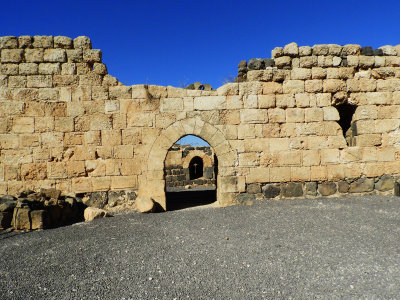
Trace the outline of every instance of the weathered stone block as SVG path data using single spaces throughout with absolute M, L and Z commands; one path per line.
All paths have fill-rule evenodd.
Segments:
M 318 192 L 323 196 L 327 196 L 335 194 L 337 191 L 337 187 L 335 182 L 324 182 L 318 184 Z
M 304 93 L 304 81 L 300 80 L 289 80 L 283 82 L 283 93 L 288 94 Z
M 380 191 L 386 191 L 393 190 L 395 182 L 394 178 L 390 175 L 383 175 L 375 184 L 375 189 L 379 190 Z
M 20 49 L 11 49 L 13 50 L 8 49 L 5 49 L 1 50 L 1 62 L 4 63 L 19 63 L 23 61 L 23 56 L 24 50 Z
M 75 49 L 81 48 L 84 49 L 91 49 L 92 46 L 90 38 L 86 36 L 79 36 L 73 40 L 73 44 Z
M 317 196 L 317 183 L 315 182 L 306 182 L 305 185 L 305 194 L 308 196 Z
M 101 50 L 89 49 L 83 51 L 83 61 L 89 63 L 101 62 L 102 58 L 102 54 Z
M 291 65 L 291 58 L 288 56 L 284 56 L 275 58 L 274 59 L 276 67 L 281 68 L 286 67 L 290 67 Z
M 1 211 L 0 214 L 0 230 L 9 228 L 10 226 L 11 228 L 11 224 L 13 213 L 9 211 Z
M 303 185 L 304 184 L 300 183 L 288 182 L 290 183 L 285 183 L 281 185 L 282 196 L 285 197 L 299 197 L 303 196 Z
M 22 75 L 37 75 L 38 73 L 38 65 L 35 63 L 23 63 L 19 64 L 19 74 Z
M 18 48 L 18 39 L 14 36 L 2 36 L 4 37 L 0 37 L 0 49 L 7 49 L 5 48 L 13 49 Z
M 360 178 L 350 184 L 349 192 L 352 193 L 358 193 L 369 192 L 373 191 L 374 187 L 374 179 L 372 178 Z

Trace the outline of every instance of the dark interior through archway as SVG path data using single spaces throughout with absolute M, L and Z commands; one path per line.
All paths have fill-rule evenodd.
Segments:
M 209 144 L 200 138 L 193 136 L 185 136 L 170 148 L 164 164 L 164 171 L 166 199 L 166 207 L 167 211 L 176 210 L 192 207 L 210 204 L 216 201 L 216 187 L 217 169 L 218 161 Z M 192 157 L 187 166 L 187 158 L 193 155 L 193 150 L 197 153 Z M 214 163 L 210 167 L 210 161 Z M 196 142 L 189 143 L 193 140 Z
M 196 156 L 192 158 L 189 164 L 189 176 L 190 180 L 193 180 L 199 178 L 203 176 L 203 160 L 198 156 Z
M 342 129 L 344 137 L 345 137 L 346 141 L 349 146 L 352 146 L 352 142 L 354 134 L 352 130 L 352 119 L 355 112 L 357 108 L 357 106 L 346 103 L 342 103 L 344 104 L 337 105 L 336 108 L 338 111 L 340 118 L 338 122 Z

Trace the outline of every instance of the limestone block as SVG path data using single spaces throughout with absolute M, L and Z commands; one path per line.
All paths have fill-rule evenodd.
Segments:
M 44 55 L 43 58 L 45 62 L 55 63 L 56 62 L 61 62 L 59 63 L 65 62 L 67 61 L 67 57 L 66 52 L 64 49 L 47 49 L 44 51 Z
M 184 106 L 183 105 L 183 99 L 181 98 L 161 98 L 160 103 L 161 101 L 161 106 L 160 111 L 163 112 L 173 112 L 182 111 Z
M 299 123 L 304 122 L 304 110 L 300 108 L 287 108 L 286 111 L 286 122 L 291 123 Z
M 342 54 L 343 56 L 358 55 L 359 55 L 361 51 L 361 47 L 360 45 L 348 44 L 344 46 L 343 45 Z
M 122 141 L 121 132 L 118 130 L 102 130 L 101 133 L 102 145 L 106 145 L 110 146 L 121 145 Z
M 292 43 L 285 45 L 284 49 L 283 50 L 283 54 L 289 56 L 295 57 L 298 56 L 299 52 L 298 45 L 296 43 L 292 42 Z
M 18 75 L 18 64 L 0 64 L 0 73 L 6 75 Z
M 91 49 L 92 47 L 91 41 L 89 37 L 85 36 L 79 36 L 73 40 L 73 45 L 75 49 L 81 48 L 84 49 Z
M 108 115 L 95 115 L 97 116 L 93 116 L 90 120 L 90 130 L 105 130 L 112 129 L 112 124 L 111 117 Z
M 324 117 L 324 111 L 322 108 L 316 107 L 312 107 L 314 108 L 306 108 L 305 111 L 305 121 L 306 123 L 311 122 L 319 122 L 323 121 Z
M 322 149 L 320 150 L 321 164 L 328 164 L 339 163 L 339 156 L 340 154 L 338 149 Z
M 366 93 L 366 99 L 368 104 L 374 105 L 391 104 L 392 97 L 392 93 L 390 92 L 368 92 L 370 93 Z
M 302 47 L 298 47 L 299 56 L 302 57 L 310 56 L 312 53 L 312 48 L 308 46 L 300 46 Z
M 308 68 L 317 67 L 318 65 L 318 60 L 316 56 L 303 56 L 305 57 L 300 57 L 299 62 L 299 67 L 302 68 Z
M 309 181 L 311 176 L 311 168 L 309 167 L 291 167 L 291 181 L 300 181 L 304 182 L 305 181 Z
M 241 123 L 264 123 L 268 122 L 268 115 L 267 110 L 263 109 L 244 109 L 240 111 L 240 119 Z
M 19 74 L 22 75 L 37 75 L 38 73 L 38 65 L 35 63 L 23 63 L 19 64 Z
M 250 173 L 246 175 L 246 182 L 247 184 L 252 183 L 258 183 L 269 182 L 270 180 L 270 169 L 268 168 L 263 168 L 260 167 L 256 168 L 251 168 L 249 172 Z
M 270 123 L 282 123 L 286 122 L 286 117 L 285 110 L 280 108 L 274 108 L 268 110 L 268 118 Z
M 290 67 L 291 65 L 291 57 L 287 56 L 283 56 L 274 59 L 275 63 L 275 65 L 277 68 Z
M 259 164 L 259 154 L 255 152 L 251 152 L 247 153 L 240 153 L 239 156 L 239 166 L 242 167 L 251 167 L 258 166 Z
M 263 108 L 274 108 L 276 105 L 276 99 L 275 95 L 259 95 L 258 98 L 258 107 L 262 109 Z M 228 106 L 229 106 L 229 100 L 228 102 Z M 228 108 L 229 110 L 229 107 L 227 107 Z
M 13 122 L 12 131 L 16 133 L 33 133 L 34 131 L 34 118 L 32 117 L 14 117 Z
M 384 55 L 389 56 L 397 56 L 397 53 L 396 48 L 390 45 L 384 45 L 386 46 L 382 46 L 377 49 L 381 49 Z
M 310 105 L 310 95 L 306 93 L 295 94 L 296 106 L 299 107 L 309 107 Z
M 400 65 L 400 58 L 396 56 L 387 56 L 385 59 L 385 66 L 390 67 L 399 67 Z
M 53 86 L 56 87 L 60 87 L 77 86 L 79 83 L 79 76 L 75 75 L 54 75 L 53 78 Z M 59 73 L 59 71 L 55 70 L 53 71 Z M 71 92 L 71 97 L 72 95 L 72 90 Z
M 271 52 L 271 57 L 272 59 L 277 58 L 281 56 L 283 56 L 283 48 L 281 47 L 278 47 L 274 48 Z
M 26 76 L 9 76 L 8 79 L 8 87 L 11 88 L 25 88 L 27 85 L 27 80 Z
M 281 151 L 277 152 L 274 154 L 274 158 L 273 165 L 278 166 L 300 166 L 301 162 L 302 156 L 300 151 L 296 151 L 290 150 L 292 151 Z
M 226 96 L 210 96 L 208 97 L 195 97 L 194 100 L 194 109 L 197 110 L 209 110 L 222 109 L 226 109 Z
M 61 64 L 61 74 L 64 75 L 75 75 L 76 73 L 76 64 L 74 63 L 65 63 Z
M 20 49 L 5 49 L 1 50 L 1 59 L 2 63 L 18 63 L 22 62 L 24 50 Z
M 347 65 L 350 67 L 358 67 L 359 65 L 359 56 L 357 56 L 349 55 L 347 58 Z
M 269 149 L 270 147 L 270 152 L 283 151 L 290 150 L 289 145 L 289 139 L 287 138 L 270 138 L 270 144 Z
M 19 142 L 18 135 L 8 133 L 6 134 L 0 134 L 0 145 L 1 149 L 14 149 L 18 148 L 19 144 Z M 23 122 L 25 122 L 24 120 Z
M 88 177 L 80 177 L 76 178 L 72 178 L 71 183 L 72 181 L 72 190 L 76 193 L 81 193 L 92 192 L 93 190 L 92 183 L 92 179 Z
M 52 77 L 49 75 L 30 75 L 32 76 L 27 76 L 27 87 L 32 88 L 43 88 L 52 87 Z
M 129 176 L 112 176 L 111 179 L 111 189 L 122 189 L 133 188 L 137 188 L 138 182 L 138 176 L 136 175 L 133 175 Z M 156 184 L 161 184 L 158 186 L 163 186 L 165 185 L 164 180 L 162 180 L 158 181 L 154 180 Z
M 375 62 L 375 57 L 373 56 L 359 56 L 359 67 L 366 69 L 368 68 L 372 68 L 374 66 Z
M 57 132 L 70 132 L 74 130 L 74 119 L 71 117 L 55 117 L 54 124 L 54 130 Z
M 131 87 L 125 86 L 110 86 L 109 91 L 109 95 L 111 100 L 116 99 L 131 99 L 132 95 L 132 91 Z
M 338 79 L 340 77 L 339 74 L 339 69 L 337 68 L 329 68 L 325 69 L 327 70 L 327 79 Z
M 327 170 L 326 166 L 311 166 L 311 181 L 325 181 L 328 179 L 327 174 Z
M 77 74 L 80 75 L 85 75 L 90 74 L 92 73 L 92 69 L 90 65 L 87 63 L 76 63 L 77 70 Z
M 315 56 L 321 56 L 328 55 L 329 51 L 329 46 L 327 45 L 322 44 L 318 45 L 314 45 L 312 48 L 312 54 Z
M 342 62 L 342 58 L 337 56 L 334 56 L 332 60 L 332 64 L 335 68 L 336 67 L 340 66 Z
M 291 175 L 291 168 L 289 167 L 271 167 L 270 169 L 269 167 L 269 172 L 270 178 L 269 182 L 285 182 L 290 181 Z
M 0 49 L 1 49 L 10 48 L 8 49 L 18 48 L 18 39 L 14 36 L 2 36 L 4 37 L 0 37 Z
M 83 51 L 83 61 L 89 63 L 101 62 L 102 58 L 102 54 L 101 50 L 89 49 L 87 49 Z
M 8 83 L 8 76 L 6 75 L 0 75 L 0 87 L 7 87 Z
M 61 72 L 61 68 L 59 63 L 40 63 L 39 66 L 39 74 L 43 75 L 54 74 L 60 74 Z
M 102 76 L 94 73 L 92 73 L 90 74 L 80 75 L 79 78 L 79 84 L 83 86 L 101 86 L 102 84 Z M 130 96 L 130 91 L 129 94 Z
M 291 70 L 291 79 L 294 80 L 306 80 L 311 79 L 312 75 L 311 69 L 303 68 L 295 68 Z
M 302 160 L 303 166 L 316 166 L 320 164 L 320 155 L 319 150 L 315 150 L 308 150 L 302 151 L 302 156 L 303 154 Z
M 83 144 L 83 133 L 70 132 L 66 132 L 65 134 L 64 141 L 64 145 L 68 146 L 81 145 Z
M 380 67 L 384 67 L 386 64 L 386 57 L 382 56 L 375 56 L 374 59 L 375 59 L 375 63 L 374 64 L 376 68 Z
M 327 106 L 329 107 L 323 107 L 323 112 L 324 120 L 327 121 L 336 121 L 340 120 L 340 117 L 338 112 L 336 108 L 331 106 Z
M 304 93 L 304 81 L 300 80 L 289 80 L 283 82 L 283 93 L 288 94 Z
M 70 49 L 66 50 L 67 58 L 68 62 L 73 63 L 79 63 L 83 61 L 83 53 L 82 49 L 73 49 L 69 50 Z
M 86 174 L 85 166 L 85 162 L 83 161 L 69 161 L 65 163 L 68 178 L 85 176 Z
M 264 82 L 262 86 L 263 86 L 263 92 L 262 92 L 264 95 L 269 94 L 280 94 L 283 92 L 282 85 L 281 83 L 275 82 Z
M 323 81 L 323 90 L 324 92 L 333 93 L 331 92 L 345 91 L 346 89 L 346 82 L 342 80 L 336 79 L 327 79 Z
M 87 207 L 84 211 L 84 217 L 85 221 L 93 221 L 94 219 L 98 219 L 106 217 L 109 217 L 109 214 L 104 210 L 99 208 L 93 207 Z
M 313 67 L 312 70 L 312 79 L 325 79 L 327 75 L 327 73 L 326 69 L 319 67 Z
M 294 94 L 286 94 L 282 95 L 276 95 L 276 106 L 281 108 L 294 107 L 295 105 L 295 99 Z
M 100 75 L 104 75 L 108 73 L 107 68 L 105 64 L 99 63 L 95 62 L 97 63 L 94 63 L 93 68 L 93 72 Z

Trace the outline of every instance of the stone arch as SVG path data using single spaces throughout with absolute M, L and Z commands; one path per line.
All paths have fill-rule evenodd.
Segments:
M 204 121 L 199 117 L 182 119 L 174 123 L 162 130 L 155 140 L 150 149 L 145 169 L 139 177 L 139 197 L 150 197 L 166 210 L 166 202 L 164 172 L 164 162 L 169 149 L 172 145 L 182 137 L 188 135 L 194 135 L 203 139 L 211 146 L 218 159 L 217 194 L 217 201 L 222 206 L 226 206 L 232 203 L 237 189 L 231 185 L 225 186 L 224 182 L 231 182 L 234 175 L 234 168 L 237 164 L 237 153 L 221 131 L 209 123 Z
M 200 157 L 203 161 L 203 166 L 206 167 L 212 167 L 213 163 L 213 161 L 210 156 L 207 155 L 203 152 L 199 150 L 191 150 L 189 154 L 185 157 L 183 161 L 182 166 L 184 169 L 188 168 L 190 163 L 192 159 L 196 156 Z

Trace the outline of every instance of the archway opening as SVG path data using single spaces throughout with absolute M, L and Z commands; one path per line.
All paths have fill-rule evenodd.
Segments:
M 199 178 L 203 176 L 203 159 L 198 156 L 196 156 L 192 158 L 189 164 L 189 176 L 190 180 L 194 180 Z
M 216 156 L 211 146 L 205 141 L 197 136 L 187 135 L 182 138 L 172 145 L 167 154 L 164 164 L 164 172 L 166 200 L 166 210 L 177 210 L 191 207 L 207 205 L 216 202 L 216 197 L 217 161 Z

